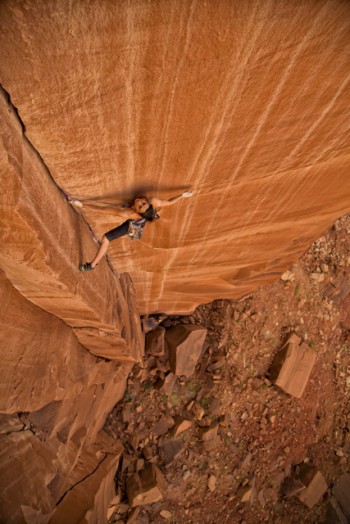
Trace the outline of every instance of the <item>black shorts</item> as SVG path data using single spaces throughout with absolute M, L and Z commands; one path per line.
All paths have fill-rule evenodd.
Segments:
M 128 233 L 130 220 L 127 220 L 127 221 L 123 223 L 119 226 L 107 232 L 104 236 L 110 241 L 111 241 L 126 235 Z

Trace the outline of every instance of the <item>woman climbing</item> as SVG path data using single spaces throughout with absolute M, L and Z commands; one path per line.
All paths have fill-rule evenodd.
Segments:
M 110 241 L 114 240 L 123 236 L 127 235 L 132 239 L 137 240 L 141 238 L 143 229 L 146 223 L 159 219 L 158 211 L 162 208 L 173 205 L 182 197 L 192 197 L 192 191 L 186 191 L 165 201 L 154 197 L 148 198 L 144 196 L 136 197 L 128 207 L 117 210 L 117 215 L 128 219 L 119 226 L 107 232 L 102 238 L 100 247 L 95 257 L 92 261 L 80 265 L 79 268 L 82 272 L 93 270 L 97 265 L 108 250 Z M 71 204 L 79 207 L 83 207 L 83 202 L 75 199 L 67 199 Z

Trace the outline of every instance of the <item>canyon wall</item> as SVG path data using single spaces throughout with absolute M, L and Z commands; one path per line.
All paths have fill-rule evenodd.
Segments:
M 7 522 L 67 522 L 67 514 L 76 521 L 101 521 L 113 492 L 113 478 L 122 448 L 101 431 L 106 415 L 123 395 L 129 368 L 142 357 L 143 341 L 138 314 L 158 311 L 184 313 L 215 298 L 239 298 L 276 278 L 337 217 L 350 210 L 350 3 L 341 0 L 275 1 L 182 0 L 124 1 L 91 0 L 87 2 L 4 0 L 0 4 L 0 116 L 1 230 L 0 275 L 2 306 L 1 324 L 0 419 L 1 518 Z M 114 207 L 104 211 L 85 204 L 81 212 L 70 208 L 63 194 L 116 203 L 125 202 L 139 193 L 167 199 L 190 187 L 195 195 L 161 211 L 161 221 L 146 226 L 142 240 L 118 239 L 110 246 L 109 256 L 91 273 L 79 274 L 78 263 L 92 259 L 103 233 L 122 222 Z
M 136 286 L 138 304 L 142 313 L 155 311 L 184 312 L 216 297 L 239 298 L 255 287 L 271 281 L 306 249 L 310 242 L 338 216 L 349 210 L 350 192 L 349 166 L 350 66 L 350 4 L 343 1 L 206 1 L 168 0 L 117 2 L 71 2 L 67 0 L 40 2 L 5 0 L 0 5 L 1 33 L 1 81 L 23 121 L 28 138 L 39 153 L 57 184 L 66 192 L 75 196 L 123 201 L 139 192 L 167 198 L 190 186 L 195 193 L 191 201 L 184 200 L 162 212 L 162 220 L 147 227 L 142 242 L 132 242 L 127 238 L 115 242 L 110 248 L 110 259 L 117 271 L 129 271 Z M 83 214 L 98 237 L 122 221 L 112 211 L 108 214 L 86 208 Z M 91 258 L 91 252 L 83 252 L 84 259 Z
M 129 275 L 117 273 L 106 264 L 87 281 L 77 268 L 82 250 L 93 253 L 96 247 L 89 227 L 67 202 L 36 151 L 26 137 L 19 118 L 7 95 L 0 90 L 1 251 L 0 256 L 0 282 L 1 304 L 0 335 L 0 522 L 12 523 L 81 522 L 103 522 L 111 499 L 115 495 L 114 476 L 123 449 L 120 443 L 109 438 L 102 430 L 107 416 L 124 394 L 127 378 L 133 363 L 139 361 L 143 353 L 144 343 L 133 285 Z

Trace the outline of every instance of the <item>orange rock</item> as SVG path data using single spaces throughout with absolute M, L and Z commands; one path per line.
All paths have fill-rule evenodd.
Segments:
M 218 423 L 215 424 L 209 427 L 199 428 L 199 434 L 202 441 L 207 441 L 215 439 L 217 436 L 219 425 Z
M 127 481 L 126 489 L 129 502 L 132 507 L 154 503 L 162 500 L 167 486 L 164 476 L 156 465 L 150 464 L 143 470 L 133 475 Z
M 193 421 L 188 420 L 177 417 L 179 418 L 175 419 L 175 424 L 174 428 L 172 432 L 173 435 L 176 436 L 185 431 L 193 427 Z
M 207 330 L 198 326 L 178 324 L 166 331 L 166 339 L 169 350 L 169 356 L 171 368 L 173 373 L 178 376 L 184 376 L 189 377 L 194 373 L 196 365 L 200 357 L 207 332 Z
M 93 197 L 119 192 L 117 199 L 128 199 L 139 187 L 156 187 L 161 198 L 173 196 L 172 187 L 193 185 L 194 197 L 163 210 L 161 221 L 146 226 L 142 243 L 123 238 L 111 244 L 107 261 L 121 272 L 130 272 L 135 283 L 138 307 L 142 313 L 161 311 L 185 313 L 216 297 L 238 298 L 277 278 L 337 216 L 348 210 L 350 191 L 348 145 L 349 98 L 348 89 L 348 3 L 277 3 L 263 34 L 268 57 L 279 40 L 280 57 L 272 63 L 261 55 L 260 20 L 264 7 L 254 1 L 254 17 L 238 2 L 184 4 L 183 9 L 174 10 L 170 2 L 157 9 L 152 2 L 121 3 L 117 10 L 107 2 L 74 3 L 62 0 L 60 13 L 70 13 L 70 17 L 58 16 L 56 2 L 38 2 L 35 9 L 28 10 L 26 2 L 2 2 L 0 44 L 1 84 L 7 90 L 15 108 L 2 91 L 0 168 L 4 179 L 0 199 L 2 221 L 0 267 L 22 296 L 15 309 L 5 293 L 3 331 L 0 394 L 5 412 L 30 411 L 52 437 L 53 461 L 75 464 L 78 448 L 94 440 L 108 410 L 121 397 L 127 368 L 105 361 L 109 359 L 138 361 L 144 348 L 131 282 L 127 275 L 112 274 L 104 260 L 94 272 L 82 276 L 76 271 L 81 258 L 91 259 L 98 247 L 77 211 L 64 203 L 57 186 L 74 196 Z M 40 501 L 34 488 L 23 501 L 23 488 L 16 483 L 16 496 L 9 497 L 15 519 L 19 500 L 29 510 L 28 521 L 51 511 L 43 478 L 53 478 L 49 486 L 56 493 L 66 481 L 67 468 L 56 475 L 47 461 L 47 474 L 40 477 Z M 83 206 L 81 212 L 97 237 L 124 220 Z M 310 71 L 316 59 L 324 66 L 301 85 L 299 71 Z M 242 56 L 220 61 L 218 57 L 230 57 L 238 42 Z M 176 40 L 186 51 L 179 63 L 178 46 L 166 45 Z M 262 73 L 265 80 L 258 97 L 254 95 Z M 28 462 L 42 471 L 29 452 Z M 77 340 L 103 361 L 86 352 Z M 200 81 L 210 71 L 210 82 Z M 332 46 L 314 44 L 332 40 Z M 43 33 L 51 35 L 43 46 Z M 164 70 L 159 75 L 159 64 L 164 62 Z M 89 31 L 82 32 L 82 20 Z M 315 87 L 321 95 L 315 100 Z
M 311 508 L 317 504 L 326 492 L 328 488 L 328 486 L 322 474 L 318 471 L 316 471 L 309 482 L 306 488 L 296 493 L 296 497 L 309 508 Z
M 142 356 L 144 343 L 139 316 L 137 311 L 133 285 L 128 275 L 116 276 L 105 263 L 89 274 L 81 274 L 78 269 L 82 254 L 78 249 L 77 238 L 80 237 L 80 246 L 84 246 L 84 257 L 96 250 L 96 246 L 86 225 L 65 201 L 33 146 L 23 137 L 22 128 L 15 110 L 6 98 L 4 92 L 0 90 L 0 119 L 3 124 L 0 129 L 1 146 L 0 165 L 2 171 L 7 172 L 7 191 L 0 193 L 0 205 L 3 224 L 7 230 L 6 245 L 0 256 L 0 267 L 14 286 L 31 302 L 60 319 L 73 328 L 78 340 L 95 355 L 109 359 L 134 362 Z
M 299 399 L 303 394 L 309 379 L 313 367 L 316 360 L 316 352 L 304 343 L 300 343 L 300 338 L 293 334 L 289 339 L 286 344 L 277 355 L 272 366 L 270 374 L 271 378 L 277 386 L 287 393 Z
M 350 115 L 349 93 L 347 88 L 349 15 L 347 2 L 314 3 L 278 2 L 264 31 L 267 53 L 274 53 L 276 42 L 280 43 L 280 59 L 269 63 L 261 55 L 260 25 L 253 21 L 253 36 L 249 28 L 252 21 L 242 2 L 199 3 L 192 14 L 188 7 L 177 10 L 175 19 L 170 18 L 172 4 L 165 1 L 163 9 L 156 9 L 152 3 L 123 4 L 116 10 L 107 2 L 100 8 L 78 3 L 72 8 L 68 0 L 62 0 L 62 13 L 72 12 L 72 16 L 58 19 L 56 2 L 44 3 L 28 13 L 24 3 L 14 10 L 11 3 L 5 3 L 1 8 L 2 30 L 0 37 L 1 82 L 10 94 L 26 127 L 26 132 L 41 154 L 57 183 L 74 197 L 114 196 L 114 201 L 127 200 L 138 187 L 157 188 L 158 197 L 167 198 L 177 193 L 167 188 L 193 185 L 194 196 L 163 210 L 161 220 L 146 226 L 142 242 L 134 242 L 127 238 L 112 242 L 109 259 L 118 270 L 130 272 L 137 288 L 138 302 L 142 313 L 160 311 L 185 313 L 215 298 L 237 298 L 273 280 L 304 252 L 311 242 L 348 208 L 350 192 L 347 125 Z M 123 220 L 86 207 L 82 212 L 99 236 Z M 317 74 L 300 84 L 300 71 L 312 71 L 316 60 L 324 65 Z M 166 46 L 173 40 L 186 47 L 184 58 L 179 65 L 177 46 Z M 130 47 L 130 28 L 124 21 L 134 20 L 133 35 L 138 47 Z M 78 35 L 73 57 L 66 34 Z M 254 2 L 257 20 L 265 14 L 262 2 Z M 238 44 L 243 51 L 239 62 L 229 54 Z M 168 55 L 164 71 L 160 79 L 159 68 L 166 47 Z M 265 79 L 259 96 L 253 96 L 263 74 Z M 42 46 L 42 26 L 51 40 Z M 97 13 L 107 22 L 101 32 Z M 128 79 L 126 72 L 131 63 L 134 76 Z M 211 36 L 226 34 L 212 45 Z M 81 34 L 81 20 L 90 30 Z M 188 23 L 188 32 L 183 34 L 178 29 Z M 141 26 L 136 23 L 140 16 L 146 22 Z M 229 57 L 224 66 L 218 57 Z M 201 81 L 210 71 L 210 82 Z M 184 38 L 192 34 L 190 46 Z M 332 47 L 321 45 L 331 39 Z M 249 59 L 258 56 L 258 64 Z M 315 100 L 315 89 L 321 95 Z
M 145 338 L 145 352 L 154 356 L 164 356 L 165 350 L 164 345 L 165 347 L 165 334 L 166 330 L 162 326 L 158 326 L 158 327 L 148 333 Z

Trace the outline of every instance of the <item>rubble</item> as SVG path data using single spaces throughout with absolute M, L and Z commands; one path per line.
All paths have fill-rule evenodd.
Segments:
M 165 465 L 169 465 L 180 453 L 183 447 L 183 444 L 181 439 L 173 439 L 165 442 L 159 447 L 159 452 L 160 454 L 163 459 Z
M 166 331 L 164 327 L 158 326 L 153 330 L 146 334 L 145 341 L 145 350 L 146 354 L 149 354 L 155 356 L 164 356 L 165 352 L 165 335 Z
M 316 360 L 316 352 L 304 343 L 302 343 L 300 338 L 293 334 L 277 355 L 272 365 L 270 372 L 270 376 L 276 385 L 285 392 L 299 399 L 303 394 L 307 385 L 311 372 Z
M 339 479 L 334 487 L 332 491 L 335 498 L 340 506 L 343 513 L 346 519 L 350 520 L 350 474 L 345 472 Z
M 349 445 L 346 403 L 348 391 L 348 356 L 346 327 L 339 322 L 349 314 L 346 303 L 346 280 L 334 277 L 335 266 L 331 261 L 329 247 L 326 259 L 316 260 L 312 251 L 316 245 L 305 256 L 304 262 L 293 266 L 293 279 L 288 281 L 278 280 L 272 290 L 263 289 L 239 303 L 220 301 L 199 307 L 191 317 L 169 317 L 159 326 L 165 329 L 164 355 L 149 354 L 134 370 L 123 406 L 114 410 L 114 423 L 110 427 L 116 437 L 122 436 L 126 449 L 117 480 L 119 489 L 123 494 L 131 476 L 144 470 L 150 462 L 165 474 L 172 491 L 157 502 L 137 506 L 131 510 L 124 499 L 110 518 L 139 523 L 148 522 L 159 524 L 165 520 L 181 522 L 200 522 L 205 517 L 213 521 L 229 519 L 233 522 L 268 522 L 271 518 L 279 522 L 323 522 L 327 524 L 344 523 L 344 514 L 340 502 L 328 488 L 325 479 L 339 478 L 348 468 Z M 199 358 L 190 375 L 175 375 L 169 368 L 169 351 L 166 332 L 177 327 L 204 327 L 208 331 Z M 289 359 L 285 381 L 279 385 L 281 370 L 286 363 L 286 354 L 293 348 L 307 356 L 311 350 L 313 363 Z M 323 272 L 328 277 L 316 286 L 309 275 Z M 171 513 L 170 519 L 163 519 L 162 510 Z M 334 416 L 337 430 L 331 431 Z M 305 476 L 304 468 L 312 472 Z M 338 284 L 329 288 L 331 281 Z
M 328 486 L 322 474 L 318 471 L 308 472 L 301 476 L 301 480 L 305 486 L 305 488 L 299 491 L 296 495 L 297 498 L 309 508 L 313 508 L 320 500 L 326 492 L 328 488 Z
M 127 481 L 126 489 L 129 502 L 132 508 L 142 505 L 151 504 L 162 500 L 167 487 L 165 479 L 159 468 L 153 464 L 148 464 L 143 470 L 131 476 Z
M 179 324 L 167 330 L 166 335 L 166 340 L 168 345 L 171 370 L 175 375 L 189 377 L 193 375 L 197 363 L 201 355 L 207 332 L 207 330 L 199 326 L 193 325 L 183 325 Z

